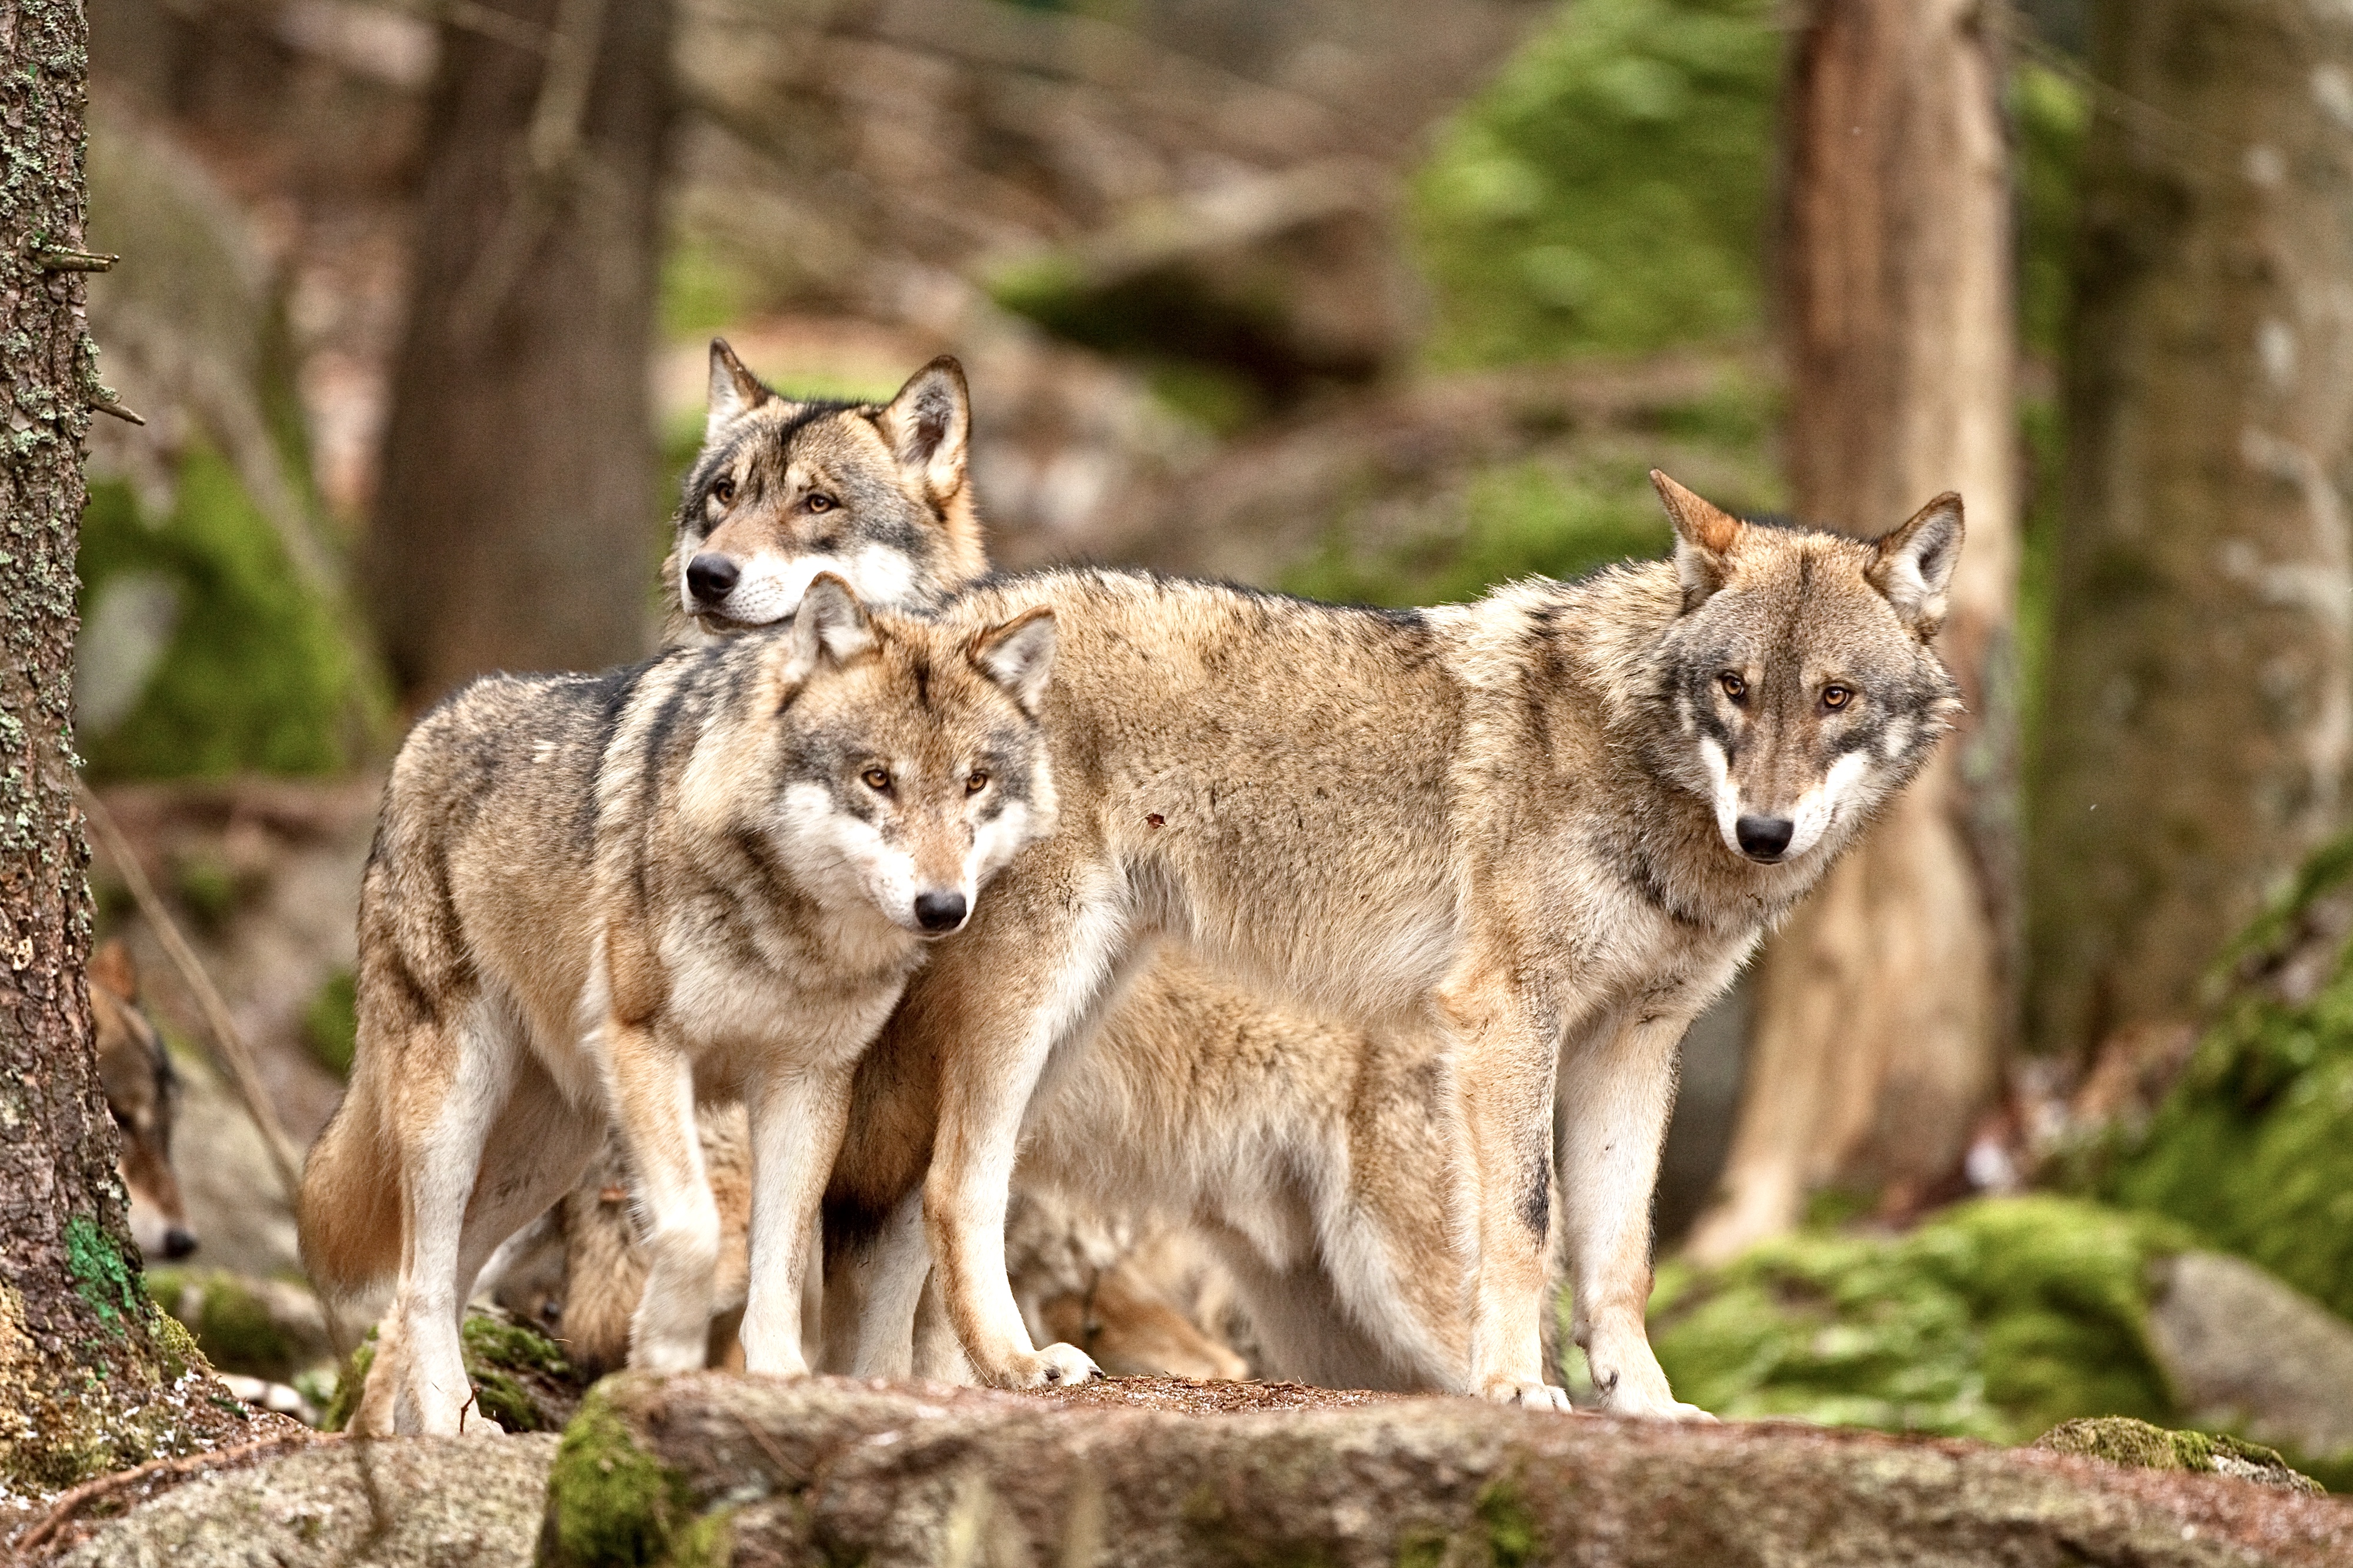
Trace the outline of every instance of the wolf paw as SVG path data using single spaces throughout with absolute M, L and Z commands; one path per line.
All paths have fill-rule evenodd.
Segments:
M 1016 1366 L 1011 1386 L 1031 1388 L 1074 1385 L 1103 1375 L 1095 1363 L 1082 1352 L 1066 1343 L 1050 1344 Z
M 1573 1413 L 1573 1407 L 1566 1389 L 1536 1382 L 1517 1382 L 1504 1378 L 1491 1379 L 1482 1388 L 1483 1396 L 1492 1401 L 1527 1408 L 1568 1414 Z

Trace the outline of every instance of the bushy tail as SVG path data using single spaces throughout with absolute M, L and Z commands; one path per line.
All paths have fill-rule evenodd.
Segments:
M 301 1261 L 317 1287 L 332 1294 L 349 1294 L 384 1280 L 397 1269 L 402 1246 L 401 1169 L 398 1147 L 390 1135 L 372 1073 L 357 1072 L 342 1105 L 308 1153 L 301 1180 L 298 1221 Z

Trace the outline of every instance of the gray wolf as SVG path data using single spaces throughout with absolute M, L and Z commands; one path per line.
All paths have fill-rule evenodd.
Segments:
M 351 1090 L 308 1160 L 299 1213 L 305 1261 L 321 1285 L 343 1291 L 398 1269 L 398 1289 L 353 1426 L 361 1432 L 459 1432 L 470 1395 L 458 1345 L 459 1310 L 491 1252 L 573 1184 L 609 1123 L 620 1132 L 648 1235 L 648 1277 L 631 1324 L 631 1363 L 655 1370 L 702 1364 L 721 1235 L 692 1122 L 697 1094 L 742 1099 L 748 1109 L 754 1176 L 744 1358 L 753 1371 L 802 1373 L 800 1288 L 826 1172 L 841 1136 L 851 1068 L 934 939 L 965 925 L 985 884 L 1018 850 L 1054 827 L 1057 797 L 1039 721 L 1057 637 L 1050 610 L 953 627 L 865 611 L 839 577 L 817 576 L 789 626 L 597 676 L 495 677 L 474 683 L 419 721 L 396 759 L 360 899 L 357 1051 Z
M 126 945 L 111 940 L 92 954 L 88 972 L 99 1069 L 105 1098 L 123 1141 L 119 1170 L 129 1194 L 132 1237 L 148 1259 L 178 1260 L 195 1253 L 199 1242 L 188 1227 L 185 1204 L 171 1153 L 172 1136 L 182 1095 L 181 1084 L 159 1034 L 139 1005 L 139 978 Z
M 1055 1163 L 1083 1175 L 1150 1153 L 1197 1170 L 1221 1152 L 1158 1142 L 1141 1128 L 1212 1049 L 1232 1053 L 1231 1084 L 1266 1077 L 1252 1051 L 1309 1060 L 1302 1023 L 1252 1037 L 1247 1016 L 1190 1048 L 1132 1027 L 1123 999 L 1156 942 L 1373 1038 L 1421 1043 L 1343 1060 L 1312 1110 L 1331 1122 L 1387 1119 L 1370 1142 L 1424 1146 L 1418 1194 L 1393 1170 L 1360 1174 L 1328 1156 L 1359 1134 L 1325 1131 L 1320 1164 L 1257 1162 L 1260 1186 L 1364 1184 L 1399 1205 L 1394 1216 L 1353 1216 L 1321 1195 L 1275 1208 L 1339 1225 L 1315 1240 L 1327 1263 L 1384 1229 L 1391 1298 L 1453 1288 L 1395 1241 L 1451 1235 L 1471 1281 L 1446 1375 L 1456 1386 L 1541 1407 L 1567 1403 L 1545 1380 L 1539 1323 L 1555 1191 L 1575 1320 L 1604 1407 L 1629 1414 L 1698 1415 L 1674 1399 L 1645 1338 L 1650 1204 L 1683 1029 L 1868 818 L 1921 765 L 1957 705 L 1955 686 L 1932 648 L 1963 532 L 1959 498 L 1943 495 L 1876 543 L 1736 519 L 1654 474 L 1677 533 L 1673 561 L 1616 567 L 1581 583 L 1522 582 L 1470 605 L 1402 614 L 1344 608 L 1130 574 L 1060 570 L 967 588 L 942 612 L 952 626 L 1052 607 L 1063 649 L 1047 713 L 1062 826 L 1001 879 L 986 910 L 917 975 L 860 1070 L 857 1138 L 835 1167 L 827 1236 L 871 1235 L 854 1282 L 864 1333 L 914 1316 L 926 1250 L 953 1335 L 982 1383 L 1023 1387 L 1089 1375 L 1092 1365 L 1068 1343 L 1034 1349 L 1003 1267 L 1006 1194 L 1026 1152 L 1060 1144 Z M 1225 1100 L 1192 1120 L 1249 1122 L 1259 1108 Z M 1159 1173 L 1163 1193 L 1200 1174 Z M 1448 1329 L 1441 1302 L 1419 1320 Z
M 965 466 L 970 426 L 968 390 L 959 363 L 944 355 L 916 373 L 887 405 L 783 397 L 757 380 L 723 340 L 712 340 L 705 443 L 685 479 L 662 580 L 677 632 L 691 625 L 714 636 L 788 617 L 810 581 L 821 571 L 840 576 L 870 607 L 917 608 L 987 569 Z

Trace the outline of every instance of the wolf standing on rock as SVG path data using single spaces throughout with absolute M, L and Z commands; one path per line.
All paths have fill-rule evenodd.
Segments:
M 1091 1373 L 1072 1346 L 1034 1350 L 1007 1281 L 1002 1247 L 1007 1195 L 1034 1099 L 1073 1066 L 1157 938 L 1172 939 L 1221 971 L 1365 1027 L 1436 1030 L 1462 1113 L 1452 1222 L 1472 1245 L 1467 1381 L 1487 1396 L 1563 1409 L 1539 1344 L 1557 1090 L 1565 1167 L 1557 1172 L 1577 1339 L 1609 1409 L 1683 1415 L 1646 1341 L 1651 1201 L 1683 1030 L 1885 798 L 1915 773 L 1957 704 L 1954 683 L 1931 649 L 1962 537 L 1959 498 L 1944 495 L 1877 543 L 1739 521 L 1655 474 L 1678 536 L 1674 562 L 1616 567 L 1582 583 L 1524 582 L 1470 605 L 1401 614 L 1345 608 L 1131 574 L 1063 571 L 981 584 L 943 612 L 955 625 L 1052 607 L 1064 650 L 1045 717 L 1062 803 L 1061 828 L 1012 868 L 970 930 L 918 973 L 866 1066 L 881 1102 L 928 1096 L 936 1121 L 891 1141 L 863 1127 L 837 1170 L 828 1211 L 889 1220 L 920 1180 L 923 1226 L 892 1226 L 865 1310 L 912 1317 L 925 1238 L 961 1349 L 984 1383 L 1022 1387 Z
M 742 1095 L 751 1114 L 753 1279 L 742 1333 L 753 1371 L 801 1372 L 800 1289 L 820 1193 L 842 1132 L 851 1071 L 932 939 L 961 928 L 990 877 L 1055 823 L 1055 790 L 1038 721 L 1056 645 L 1050 611 L 955 628 L 864 612 L 838 576 L 814 576 L 790 626 L 596 677 L 486 678 L 420 721 L 396 762 L 360 902 L 358 1046 L 352 1088 L 307 1163 L 300 1210 L 305 1261 L 324 1287 L 349 1289 L 398 1268 L 399 1287 L 353 1429 L 456 1433 L 470 1395 L 459 1352 L 459 1313 L 490 1253 L 574 1183 L 610 1121 L 621 1131 L 649 1232 L 649 1271 L 630 1336 L 632 1363 L 661 1370 L 702 1364 L 720 1237 L 692 1122 L 697 1091 Z

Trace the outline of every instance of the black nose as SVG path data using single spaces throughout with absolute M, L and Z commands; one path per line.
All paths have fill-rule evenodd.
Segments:
M 163 1254 L 165 1258 L 174 1260 L 186 1258 L 198 1249 L 198 1240 L 189 1232 L 181 1226 L 170 1226 L 165 1232 L 163 1240 Z
M 735 562 L 723 554 L 706 552 L 692 557 L 686 570 L 686 582 L 690 591 L 699 604 L 715 605 L 725 599 L 739 580 L 740 571 Z
M 1762 861 L 1777 859 L 1788 847 L 1794 834 L 1794 822 L 1789 818 L 1744 816 L 1738 818 L 1736 825 L 1736 836 L 1742 851 L 1751 858 Z
M 953 931 L 965 921 L 967 907 L 965 898 L 959 892 L 926 892 L 916 895 L 913 907 L 918 921 L 924 930 L 931 931 Z

